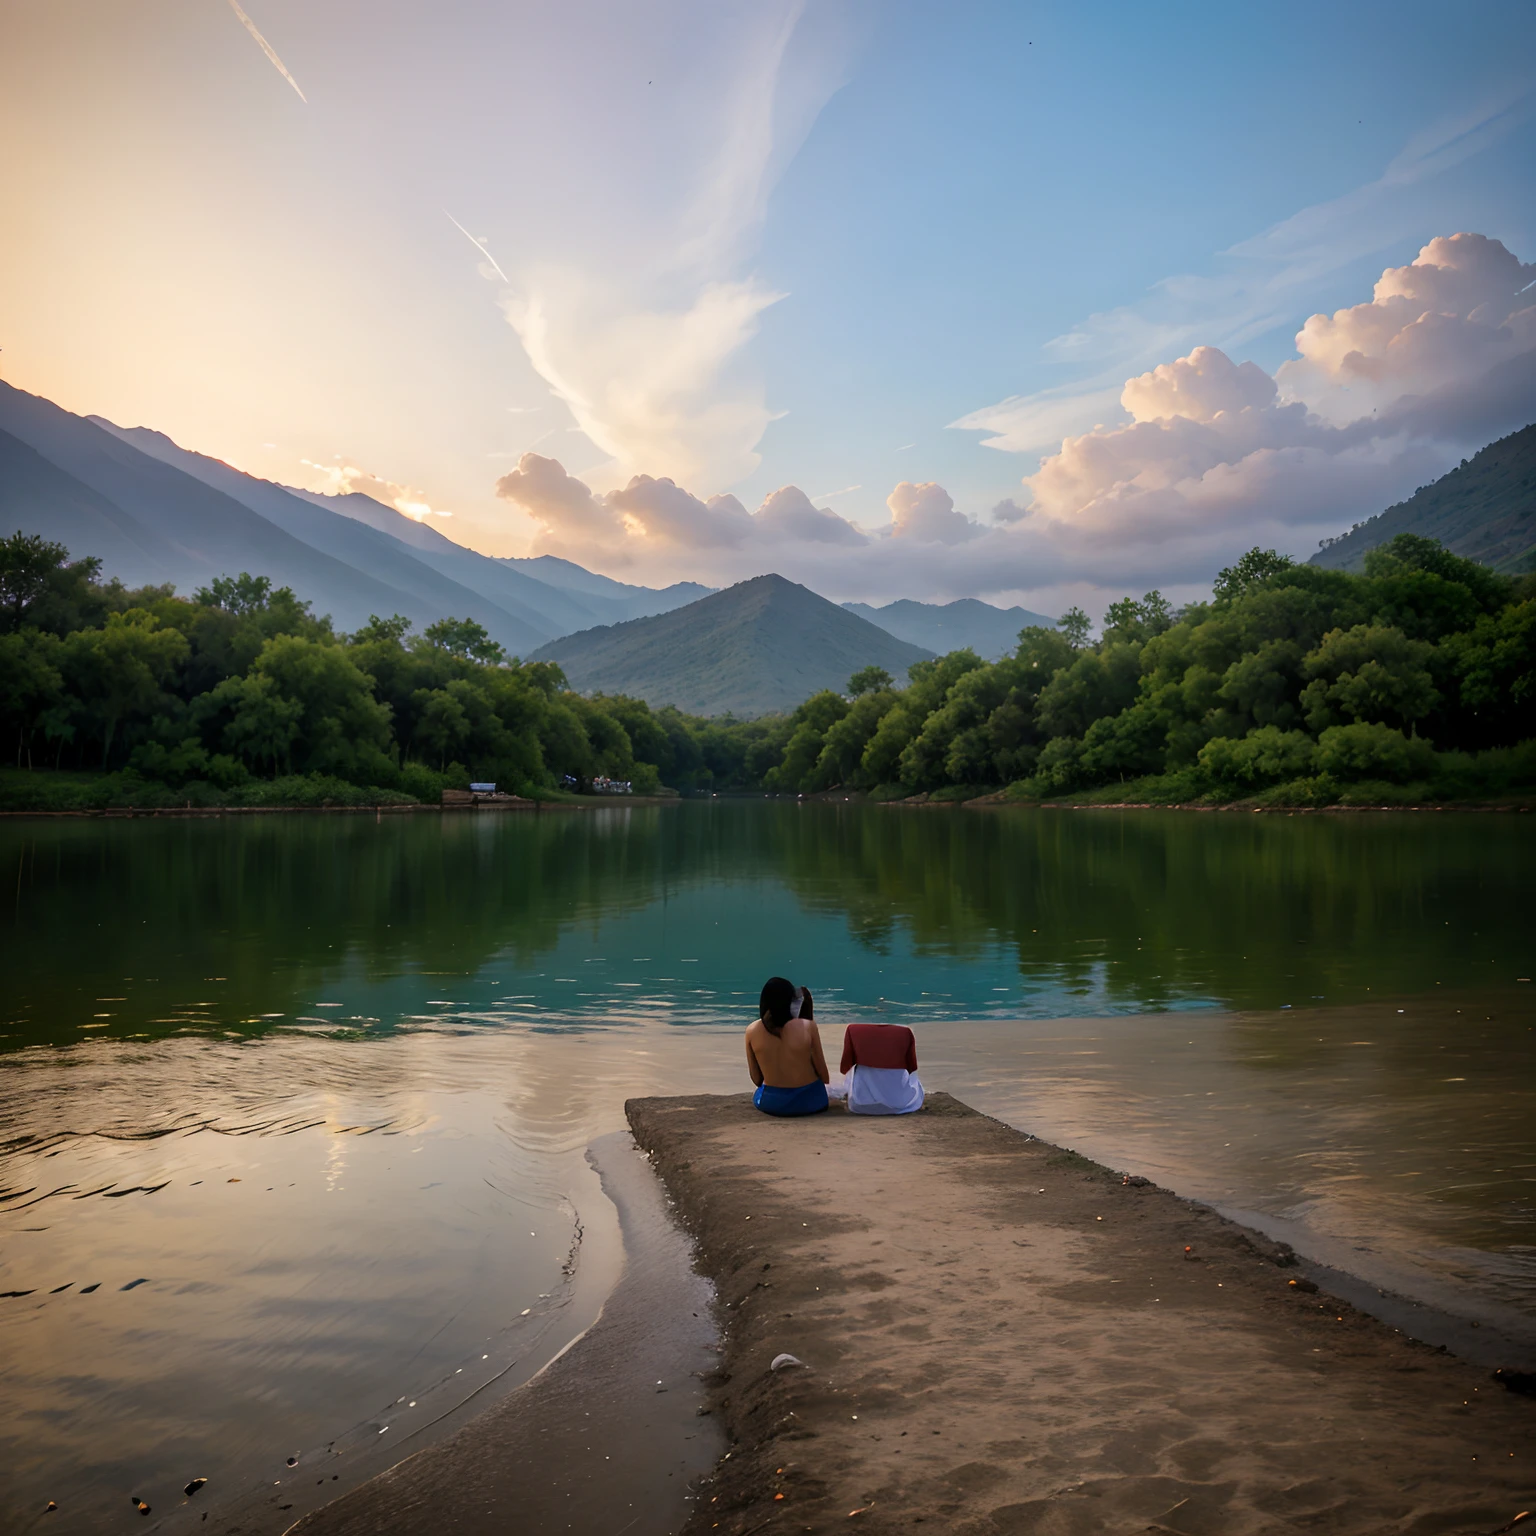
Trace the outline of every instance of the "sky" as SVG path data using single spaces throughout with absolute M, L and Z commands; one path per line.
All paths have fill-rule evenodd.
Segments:
M 1121 5 L 689 0 L 366 0 L 13 0 L 0 9 L 0 376 L 74 410 L 156 430 L 259 476 L 312 489 L 363 489 L 488 554 L 558 553 L 626 581 L 726 583 L 773 569 L 838 599 L 985 597 L 1053 611 L 1152 588 L 1186 599 L 1254 543 L 1302 556 L 1536 414 L 1536 7 L 1468 0 L 1450 27 L 1443 4 Z

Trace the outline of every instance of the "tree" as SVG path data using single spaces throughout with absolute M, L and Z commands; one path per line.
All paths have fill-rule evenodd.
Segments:
M 51 578 L 68 563 L 68 551 L 65 546 L 18 530 L 16 534 L 0 542 L 0 608 L 7 630 L 14 631 L 20 629 L 27 612 L 48 591 Z
M 369 620 L 349 637 L 352 644 L 357 645 L 377 642 L 387 644 L 400 645 L 413 627 L 412 620 L 397 613 L 387 620 L 371 614 Z
M 1127 597 L 1111 605 L 1104 616 L 1102 634 L 1104 642 L 1143 643 L 1171 628 L 1173 620 L 1173 606 L 1155 589 L 1145 594 L 1140 601 Z
M 1273 550 L 1262 550 L 1255 547 L 1242 556 L 1233 566 L 1221 569 L 1213 584 L 1213 595 L 1218 602 L 1236 599 L 1276 575 L 1292 567 L 1295 563 L 1292 559 Z
M 221 576 L 213 579 L 207 586 L 197 589 L 194 594 L 194 601 L 202 606 L 221 609 L 238 616 L 267 609 L 273 592 L 270 578 L 243 572 L 236 577 Z M 282 592 L 292 597 L 291 589 L 283 588 Z
M 1088 643 L 1091 631 L 1091 622 L 1085 612 L 1079 606 L 1072 606 L 1057 620 L 1057 626 L 1073 650 L 1082 650 Z
M 412 701 L 418 708 L 413 740 L 435 750 L 440 771 L 449 758 L 469 738 L 471 726 L 462 702 L 446 689 L 418 690 Z
M 1219 784 L 1254 787 L 1285 782 L 1310 773 L 1314 768 L 1317 752 L 1316 744 L 1302 731 L 1283 731 L 1272 725 L 1253 731 L 1245 738 L 1215 737 L 1198 754 L 1198 762 Z
M 1384 779 L 1393 782 L 1406 782 L 1429 775 L 1434 763 L 1433 744 L 1422 738 L 1408 739 L 1401 731 L 1380 723 L 1359 723 L 1332 727 L 1322 732 L 1317 749 L 1317 764 L 1320 770 L 1334 778 L 1343 780 Z
M 266 643 L 253 666 L 248 680 L 268 680 L 275 696 L 298 708 L 297 726 L 292 741 L 293 761 L 300 772 L 330 772 L 360 782 L 374 782 L 373 775 L 389 772 L 385 751 L 391 742 L 390 709 L 374 697 L 370 677 L 356 666 L 346 651 L 335 643 L 282 634 Z
M 504 648 L 492 640 L 484 626 L 471 619 L 444 618 L 427 627 L 423 632 L 424 637 L 430 644 L 456 656 L 473 659 L 488 664 L 499 664 L 505 660 L 506 654 Z
M 1444 648 L 1458 685 L 1462 707 L 1471 712 L 1486 739 L 1509 744 L 1536 734 L 1536 599 L 1510 605 L 1496 616 L 1483 616 L 1469 632 L 1448 638 Z
M 791 717 L 794 729 L 785 748 L 781 762 L 764 776 L 764 787 L 772 790 L 793 791 L 806 789 L 813 769 L 822 755 L 828 730 L 849 713 L 850 706 L 844 697 L 825 689 L 804 702 Z
M 1347 630 L 1333 629 L 1303 662 L 1303 673 L 1312 679 L 1301 692 L 1299 703 L 1310 729 L 1318 733 L 1333 725 L 1354 722 L 1410 724 L 1430 712 L 1439 698 L 1428 668 L 1434 649 L 1429 643 L 1409 639 L 1401 630 L 1386 626 L 1356 625 Z
M 67 637 L 62 653 L 63 671 L 72 687 L 94 717 L 102 739 L 102 768 L 108 765 L 115 734 L 126 715 L 147 713 L 160 699 L 163 687 L 178 663 L 185 658 L 188 648 L 186 639 L 178 630 L 162 628 L 154 616 L 135 609 L 123 614 L 112 614 L 102 629 L 77 631 Z
M 19 767 L 24 749 L 30 768 L 32 739 L 38 728 L 45 725 L 45 717 L 64 703 L 66 697 L 64 680 L 57 664 L 61 642 L 53 636 L 36 630 L 0 635 L 0 717 L 7 729 L 15 733 L 17 763 Z
M 236 677 L 227 678 L 197 701 L 197 714 L 204 719 L 227 709 L 229 717 L 222 729 L 222 742 L 245 761 L 271 772 L 292 769 L 292 746 L 298 734 L 304 711 L 300 701 L 283 697 L 270 676 Z
M 0 541 L 0 632 L 13 632 L 23 627 L 45 627 L 63 635 L 87 620 L 88 610 L 101 607 L 97 584 L 101 561 L 91 557 L 70 563 L 66 546 L 20 531 Z
M 893 678 L 885 669 L 871 665 L 858 670 L 850 677 L 847 687 L 847 693 L 850 698 L 857 699 L 869 693 L 890 689 L 893 685 Z

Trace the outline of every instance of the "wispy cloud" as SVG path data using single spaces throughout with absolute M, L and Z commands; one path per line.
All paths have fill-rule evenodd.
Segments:
M 774 418 L 759 375 L 743 359 L 765 311 L 785 297 L 748 268 L 773 187 L 842 79 L 851 40 L 837 30 L 838 3 L 808 7 L 805 0 L 767 0 L 724 21 L 693 61 L 689 95 L 660 116 L 636 115 L 625 127 L 634 136 L 654 135 L 657 174 L 645 192 L 592 185 L 569 190 L 583 206 L 623 203 L 628 210 L 601 242 L 558 238 L 544 208 L 520 208 L 521 225 L 536 230 L 541 256 L 513 264 L 514 279 L 501 304 L 533 367 L 608 461 L 587 473 L 594 483 L 616 489 L 637 473 L 670 477 L 715 490 L 739 482 L 758 467 L 761 436 Z M 678 120 L 691 124 L 685 141 L 671 138 Z
M 233 11 L 276 69 L 307 105 L 307 98 L 295 79 L 282 60 L 258 29 L 250 17 L 237 0 L 228 0 Z

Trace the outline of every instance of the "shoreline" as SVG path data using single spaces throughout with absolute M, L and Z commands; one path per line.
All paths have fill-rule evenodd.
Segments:
M 235 816 L 292 815 L 296 814 L 407 815 L 427 813 L 451 815 L 558 810 L 584 811 L 641 806 L 666 806 L 679 804 L 679 796 L 614 796 L 575 800 L 540 801 L 531 799 L 477 804 L 373 804 L 308 806 L 112 807 L 71 810 L 0 810 L 0 819 L 137 819 L 166 818 L 189 819 Z
M 717 1418 L 704 1406 L 701 1379 L 717 1361 L 712 1288 L 694 1269 L 688 1237 L 668 1215 L 668 1197 L 625 1130 L 597 1138 L 587 1155 L 617 1213 L 622 1267 L 591 1322 L 532 1377 L 456 1429 L 282 1528 L 285 1536 L 435 1536 L 446 1531 L 500 1536 L 513 1529 L 523 1536 L 620 1529 L 628 1536 L 672 1536 L 683 1529 L 696 1487 L 725 1449 Z
M 1329 1293 L 1327 1272 L 1299 1265 L 1290 1250 L 1202 1205 L 1006 1127 L 943 1094 L 930 1094 L 928 1110 L 910 1118 L 870 1121 L 834 1111 L 806 1122 L 768 1121 L 742 1096 L 631 1100 L 626 1111 L 697 1241 L 702 1266 L 719 1288 L 726 1330 L 721 1379 L 710 1392 L 733 1443 L 691 1533 L 846 1529 L 851 1513 L 873 1531 L 952 1530 L 969 1536 L 1145 1530 L 1212 1536 L 1276 1530 L 1494 1532 L 1527 1507 L 1536 1475 L 1536 1405 L 1443 1349 L 1420 1343 Z M 807 1368 L 769 1369 L 781 1351 L 801 1356 Z

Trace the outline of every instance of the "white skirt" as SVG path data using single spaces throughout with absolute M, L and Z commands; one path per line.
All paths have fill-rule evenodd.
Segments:
M 846 1076 L 847 1108 L 851 1114 L 891 1115 L 911 1113 L 921 1108 L 924 1101 L 924 1090 L 917 1074 L 898 1068 L 877 1068 L 854 1065 Z

